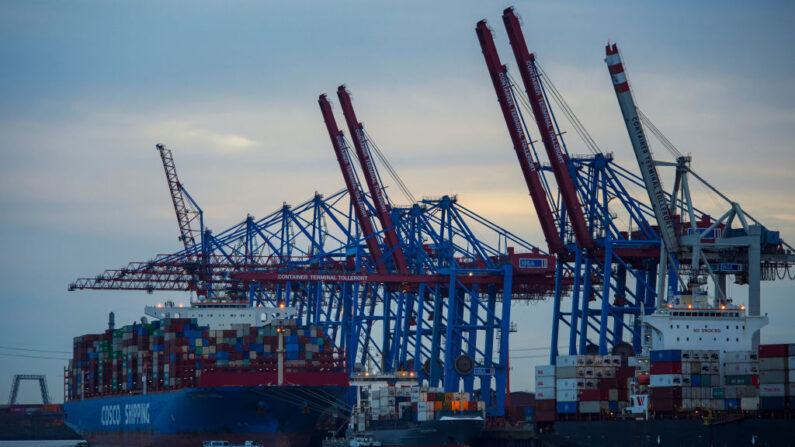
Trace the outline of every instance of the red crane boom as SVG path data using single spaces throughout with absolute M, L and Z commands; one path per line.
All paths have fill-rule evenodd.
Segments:
M 174 206 L 180 232 L 180 241 L 182 241 L 186 251 L 192 257 L 196 253 L 190 253 L 191 250 L 195 250 L 196 241 L 201 239 L 201 230 L 193 229 L 191 223 L 195 220 L 201 218 L 201 212 L 189 208 L 182 186 L 178 178 L 176 169 L 171 150 L 161 144 L 157 144 L 156 147 L 160 154 L 172 200 Z
M 325 94 L 321 94 L 318 102 L 335 152 L 348 190 L 352 201 L 355 213 L 363 234 L 369 251 L 376 269 L 380 273 L 386 273 L 386 268 L 382 261 L 382 254 L 372 225 L 364 203 L 364 199 L 354 173 L 343 137 L 343 132 L 339 130 L 330 105 Z
M 490 76 L 516 153 L 548 246 L 551 253 L 565 256 L 567 251 L 557 230 L 552 212 L 540 179 L 537 165 L 533 160 L 527 140 L 523 131 L 517 107 L 511 94 L 505 66 L 501 64 L 494 42 L 492 34 L 484 19 L 476 25 L 476 31 Z
M 504 9 L 503 19 L 520 72 L 541 137 L 570 219 L 578 245 L 582 249 L 592 250 L 595 245 L 584 217 L 582 207 L 577 196 L 574 184 L 567 167 L 567 156 L 562 149 L 558 139 L 553 122 L 545 101 L 534 63 L 534 55 L 529 52 L 518 20 L 514 13 L 513 8 Z
M 381 225 L 385 233 L 386 244 L 392 252 L 392 257 L 398 272 L 404 275 L 408 270 L 406 261 L 399 244 L 396 232 L 391 219 L 389 207 L 387 204 L 368 149 L 362 123 L 358 121 L 349 94 L 344 86 L 339 86 L 337 93 L 356 152 Z

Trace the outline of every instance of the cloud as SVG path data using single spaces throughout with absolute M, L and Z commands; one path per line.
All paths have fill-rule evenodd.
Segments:
M 198 146 L 207 148 L 221 155 L 243 151 L 257 145 L 256 141 L 241 135 L 214 130 L 199 123 L 187 120 L 166 120 L 151 124 L 144 131 L 147 136 L 156 141 L 165 138 L 171 143 L 185 147 Z

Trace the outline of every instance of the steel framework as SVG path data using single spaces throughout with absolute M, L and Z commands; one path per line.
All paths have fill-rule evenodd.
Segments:
M 18 391 L 20 382 L 24 380 L 36 381 L 39 385 L 42 398 L 42 403 L 46 405 L 50 404 L 50 397 L 46 381 L 46 377 L 43 375 L 14 375 L 9 398 L 9 405 L 15 405 L 17 400 Z
M 603 355 L 620 342 L 630 341 L 637 352 L 642 344 L 641 316 L 654 312 L 656 306 L 666 304 L 690 285 L 680 279 L 684 273 L 698 278 L 710 274 L 721 294 L 725 287 L 725 276 L 731 273 L 742 280 L 744 268 L 751 271 L 749 298 L 753 315 L 758 315 L 759 270 L 787 272 L 793 263 L 792 248 L 778 240 L 778 233 L 768 231 L 757 221 L 753 221 L 760 229 L 749 228 L 738 205 L 704 182 L 711 189 L 730 203 L 732 209 L 716 221 L 695 207 L 689 197 L 687 174 L 695 175 L 689 168 L 689 158 L 681 157 L 674 163 L 653 163 L 677 167 L 673 191 L 664 193 L 665 204 L 674 212 L 679 202 L 680 215 L 672 216 L 679 240 L 688 250 L 679 252 L 664 249 L 655 215 L 669 210 L 658 210 L 660 203 L 649 205 L 648 181 L 615 163 L 611 154 L 601 151 L 528 50 L 513 8 L 507 8 L 502 15 L 526 92 L 518 92 L 505 66 L 500 63 L 490 30 L 484 20 L 478 23 L 476 30 L 514 146 L 520 147 L 522 141 L 530 142 L 523 152 L 529 160 L 519 159 L 527 180 L 526 165 L 538 166 L 544 194 L 540 194 L 528 183 L 543 229 L 547 227 L 546 209 L 552 210 L 558 234 L 565 243 L 566 253 L 555 251 L 553 241 L 547 236 L 550 252 L 557 254 L 558 272 L 571 271 L 573 275 L 570 311 L 562 310 L 567 290 L 555 289 L 550 359 L 555 364 L 561 326 L 568 326 L 568 354 L 597 351 Z M 585 156 L 570 156 L 553 109 L 555 103 L 593 154 Z M 550 163 L 546 165 L 538 156 L 524 116 L 535 119 Z M 724 224 L 735 218 L 743 224 L 741 229 L 729 230 Z M 558 189 L 547 176 L 552 171 Z M 664 144 L 671 145 L 665 137 L 658 135 Z M 588 233 L 583 234 L 582 218 Z M 760 238 L 765 249 L 759 252 Z M 656 134 L 661 133 L 646 121 Z M 750 232 L 761 236 L 746 237 Z M 571 195 L 571 184 L 577 193 Z
M 200 244 L 144 262 L 134 262 L 121 269 L 108 270 L 93 278 L 80 278 L 69 289 L 196 291 L 197 300 L 247 300 L 253 305 L 277 305 L 281 303 L 299 308 L 301 323 L 326 326 L 338 347 L 347 349 L 350 374 L 362 367 L 385 372 L 412 370 L 425 383 L 442 385 L 447 391 L 476 390 L 476 376 L 490 415 L 503 415 L 507 385 L 508 343 L 511 300 L 541 299 L 554 293 L 556 281 L 571 284 L 570 274 L 556 274 L 554 258 L 459 204 L 456 197 L 426 198 L 410 206 L 389 208 L 411 274 L 376 269 L 347 190 L 325 197 L 319 194 L 295 207 L 286 204 L 258 221 L 251 217 L 217 234 L 205 229 Z M 362 196 L 365 206 L 373 213 L 369 196 Z M 384 230 L 369 237 L 383 242 Z

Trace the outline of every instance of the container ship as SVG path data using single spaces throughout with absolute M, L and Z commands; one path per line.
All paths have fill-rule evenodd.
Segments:
M 239 443 L 252 439 L 273 446 L 307 446 L 315 430 L 330 422 L 344 406 L 349 384 L 344 354 L 336 349 L 322 328 L 315 326 L 300 327 L 296 324 L 295 309 L 251 307 L 246 303 L 202 303 L 184 307 L 168 304 L 146 307 L 145 313 L 156 320 L 114 329 L 112 321 L 105 333 L 84 335 L 74 339 L 74 354 L 65 374 L 66 401 L 64 405 L 65 423 L 95 447 L 110 446 L 196 446 L 211 438 Z
M 752 335 L 767 323 L 769 317 L 747 316 L 743 306 L 708 306 L 703 299 L 690 295 L 654 312 L 645 318 L 647 346 L 637 356 L 627 344 L 617 345 L 613 355 L 575 355 L 557 356 L 556 364 L 535 367 L 535 400 L 532 409 L 526 409 L 527 420 L 536 424 L 539 433 L 553 444 L 599 446 L 624 444 L 639 445 L 792 445 L 791 433 L 795 403 L 795 344 L 763 345 L 753 349 Z
M 484 402 L 473 400 L 471 394 L 466 392 L 445 392 L 441 389 L 424 386 L 418 386 L 410 380 L 413 373 L 402 372 L 402 376 L 373 376 L 366 373 L 355 376 L 352 382 L 358 386 L 357 404 L 353 410 L 348 429 L 348 438 L 356 439 L 366 438 L 383 447 L 399 447 L 468 446 L 481 434 L 485 424 Z

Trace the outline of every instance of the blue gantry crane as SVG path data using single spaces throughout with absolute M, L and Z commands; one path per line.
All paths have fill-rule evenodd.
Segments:
M 517 84 L 499 58 L 493 36 L 485 21 L 478 22 L 476 31 L 501 110 L 546 243 L 547 253 L 460 204 L 454 195 L 414 200 L 407 206 L 394 206 L 386 192 L 373 154 L 391 171 L 354 111 L 349 92 L 343 85 L 336 90 L 352 144 L 337 124 L 327 95 L 321 95 L 318 101 L 346 189 L 328 195 L 318 194 L 295 206 L 285 204 L 260 219 L 250 216 L 221 232 L 207 230 L 201 209 L 179 182 L 171 151 L 158 144 L 180 231 L 181 250 L 74 281 L 69 290 L 97 290 L 191 291 L 193 300 L 247 302 L 251 305 L 296 306 L 301 324 L 323 325 L 338 347 L 346 350 L 350 375 L 364 369 L 377 372 L 411 371 L 424 383 L 451 391 L 480 391 L 490 416 L 503 416 L 508 385 L 508 335 L 511 331 L 511 302 L 553 298 L 553 325 L 550 358 L 554 364 L 561 336 L 568 340 L 568 353 L 607 352 L 628 341 L 639 351 L 643 337 L 642 317 L 671 302 L 684 289 L 703 286 L 705 275 L 713 279 L 723 300 L 727 275 L 750 285 L 750 314 L 759 313 L 759 280 L 786 276 L 795 261 L 792 248 L 692 171 L 689 158 L 678 154 L 675 164 L 652 159 L 643 125 L 671 149 L 672 145 L 635 106 L 616 47 L 607 46 L 608 64 L 642 175 L 616 164 L 611 153 L 600 150 L 528 48 L 514 9 L 508 7 L 502 16 L 522 80 Z M 690 193 L 690 177 L 702 182 L 730 203 L 730 209 L 716 220 L 694 206 Z M 570 154 L 553 108 L 563 114 L 591 154 Z M 663 189 L 657 166 L 675 167 L 674 189 L 669 193 Z M 537 151 L 533 134 L 537 129 L 544 151 Z
M 778 241 L 778 232 L 769 231 L 757 221 L 749 225 L 742 209 L 706 182 L 707 187 L 729 202 L 731 209 L 717 220 L 695 207 L 690 198 L 687 177 L 695 175 L 689 167 L 690 158 L 678 155 L 676 163 L 664 163 L 652 159 L 636 108 L 615 49 L 608 47 L 608 63 L 642 176 L 638 176 L 615 162 L 611 153 L 605 153 L 595 143 L 529 51 L 518 19 L 512 7 L 503 12 L 503 20 L 525 90 L 521 92 L 500 61 L 491 31 L 485 21 L 478 22 L 476 30 L 504 117 L 551 253 L 555 254 L 558 264 L 557 272 L 573 271 L 570 310 L 564 310 L 562 301 L 569 296 L 560 286 L 554 294 L 554 314 L 550 356 L 553 364 L 558 353 L 559 333 L 562 326 L 569 326 L 568 348 L 569 354 L 593 352 L 604 354 L 623 342 L 630 342 L 637 351 L 642 347 L 642 315 L 654 312 L 657 306 L 666 305 L 683 291 L 704 282 L 705 273 L 714 278 L 719 295 L 725 300 L 725 276 L 732 274 L 751 285 L 749 296 L 750 315 L 758 315 L 759 280 L 763 270 L 769 279 L 788 271 L 792 264 L 791 247 Z M 564 114 L 591 154 L 573 156 L 569 152 L 552 108 L 553 103 Z M 675 184 L 672 193 L 664 192 L 657 169 L 658 165 L 676 166 Z M 547 164 L 539 158 L 525 116 L 534 120 L 547 156 Z M 668 148 L 673 145 L 645 118 L 644 122 Z M 553 221 L 566 250 L 559 249 L 549 227 Z M 742 228 L 723 230 L 732 220 L 742 222 Z M 530 171 L 538 172 L 538 181 L 526 175 Z
M 359 142 L 354 145 L 371 194 L 364 194 L 344 133 L 336 127 L 330 104 L 323 94 L 318 100 L 347 189 L 326 197 L 320 194 L 295 207 L 286 204 L 260 220 L 251 217 L 217 234 L 205 228 L 196 242 L 173 254 L 159 255 L 148 261 L 131 263 L 122 269 L 108 270 L 95 277 L 78 279 L 70 289 L 195 291 L 196 300 L 247 300 L 252 305 L 284 305 L 298 307 L 301 323 L 325 326 L 339 348 L 346 349 L 350 374 L 364 367 L 378 372 L 410 371 L 427 384 L 443 386 L 447 391 L 481 391 L 490 415 L 503 415 L 507 385 L 511 301 L 542 299 L 552 294 L 558 281 L 571 284 L 570 275 L 556 275 L 555 258 L 459 204 L 455 195 L 423 199 L 404 207 L 393 206 L 385 193 L 370 151 L 371 142 L 356 118 L 346 89 L 337 90 L 349 125 Z

